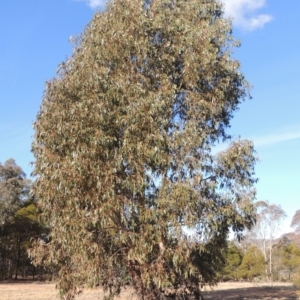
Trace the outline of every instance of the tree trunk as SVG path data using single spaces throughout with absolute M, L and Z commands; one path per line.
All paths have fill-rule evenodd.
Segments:
M 32 277 L 33 281 L 35 277 L 35 266 L 33 266 Z
M 20 246 L 21 242 L 20 238 L 17 244 L 18 250 L 17 254 L 16 269 L 15 278 L 13 279 L 17 280 L 18 273 L 20 264 L 21 248 Z

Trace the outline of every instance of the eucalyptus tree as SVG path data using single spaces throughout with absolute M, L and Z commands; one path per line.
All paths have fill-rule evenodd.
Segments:
M 151 1 L 131 0 L 114 0 L 109 3 L 105 11 L 96 13 L 76 42 L 73 55 L 60 65 L 57 76 L 47 83 L 42 104 L 35 123 L 35 137 L 32 148 L 36 159 L 34 173 L 36 177 L 34 192 L 45 222 L 51 228 L 50 239 L 47 244 L 37 241 L 31 253 L 35 263 L 56 264 L 60 270 L 60 280 L 58 284 L 62 297 L 71 299 L 85 286 L 93 287 L 101 283 L 112 298 L 127 281 L 123 277 L 129 277 L 139 299 L 167 299 L 189 291 L 200 298 L 200 283 L 214 284 L 223 261 L 221 254 L 230 228 L 240 237 L 245 227 L 252 227 L 255 215 L 252 203 L 254 196 L 254 167 L 256 160 L 252 142 L 244 140 L 233 141 L 222 153 L 214 154 L 213 147 L 220 141 L 231 141 L 227 129 L 233 114 L 248 95 L 248 84 L 239 69 L 240 63 L 231 57 L 232 49 L 239 44 L 231 37 L 231 23 L 223 17 L 222 5 L 217 0 L 155 0 Z M 193 235 L 188 235 L 188 228 L 192 229 Z
M 258 247 L 263 254 L 265 261 L 265 277 L 272 281 L 273 265 L 273 255 L 275 251 L 281 240 L 279 239 L 281 231 L 281 225 L 286 216 L 285 212 L 280 205 L 272 204 L 267 201 L 259 201 L 255 203 L 257 210 L 257 218 L 255 226 L 252 229 L 247 235 L 251 242 Z

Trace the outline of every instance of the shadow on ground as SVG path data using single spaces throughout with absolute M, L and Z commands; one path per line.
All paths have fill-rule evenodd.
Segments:
M 291 287 L 289 286 L 277 286 L 275 287 L 250 287 L 234 289 L 223 290 L 207 291 L 203 292 L 203 296 L 205 300 L 211 300 L 209 299 L 220 300 L 253 300 L 257 299 L 270 300 L 285 300 L 300 299 L 300 294 Z

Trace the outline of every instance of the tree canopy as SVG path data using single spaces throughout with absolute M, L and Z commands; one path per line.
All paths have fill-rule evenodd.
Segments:
M 140 299 L 166 299 L 171 291 L 175 295 L 189 291 L 200 297 L 199 283 L 215 283 L 217 272 L 223 262 L 222 253 L 230 227 L 239 238 L 245 227 L 251 227 L 255 215 L 252 203 L 255 193 L 254 167 L 256 160 L 252 142 L 244 140 L 233 141 L 226 150 L 215 154 L 213 148 L 218 142 L 231 140 L 226 130 L 234 113 L 248 94 L 248 85 L 239 69 L 240 63 L 231 57 L 232 48 L 238 45 L 231 36 L 231 23 L 223 17 L 222 5 L 216 0 L 168 1 L 114 0 L 109 3 L 105 11 L 97 13 L 76 42 L 73 55 L 61 64 L 57 76 L 47 83 L 43 101 L 34 126 L 36 132 L 32 150 L 36 158 L 34 192 L 45 223 L 51 228 L 49 244 L 37 241 L 31 253 L 36 263 L 56 264 L 60 270 L 59 290 L 69 300 L 83 287 L 101 284 L 110 291 L 109 297 L 113 297 L 124 283 L 120 268 L 128 275 Z M 187 229 L 194 230 L 191 238 Z
M 292 219 L 291 226 L 292 227 L 294 228 L 297 233 L 299 233 L 300 231 L 300 210 L 297 210 L 294 215 Z
M 23 201 L 25 201 L 29 196 L 29 192 L 31 181 L 26 178 L 26 174 L 24 173 L 20 166 L 17 165 L 14 159 L 8 159 L 4 164 L 0 163 L 0 225 L 3 225 L 13 217 L 15 213 L 19 208 Z

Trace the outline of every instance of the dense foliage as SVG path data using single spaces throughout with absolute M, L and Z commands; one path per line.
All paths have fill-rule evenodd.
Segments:
M 250 247 L 249 248 L 244 254 L 242 262 L 239 268 L 240 273 L 240 277 L 244 279 L 251 280 L 255 278 L 255 277 L 259 277 L 263 275 L 265 267 L 265 261 L 262 252 L 254 245 Z
M 251 227 L 255 215 L 252 203 L 255 193 L 253 171 L 256 160 L 252 142 L 240 140 L 231 143 L 228 149 L 216 154 L 212 150 L 217 142 L 231 140 L 226 130 L 234 113 L 247 94 L 248 86 L 239 69 L 240 63 L 231 57 L 232 47 L 237 46 L 231 35 L 231 23 L 223 18 L 221 4 L 215 0 L 155 0 L 151 1 L 131 0 L 116 0 L 110 2 L 105 12 L 98 12 L 78 40 L 72 56 L 60 65 L 58 76 L 48 82 L 41 108 L 35 123 L 35 138 L 33 150 L 36 159 L 34 193 L 45 222 L 51 229 L 49 244 L 37 241 L 31 254 L 37 264 L 56 264 L 60 271 L 59 290 L 69 300 L 85 285 L 92 287 L 101 284 L 110 291 L 109 298 L 118 293 L 128 274 L 140 299 L 167 299 L 169 292 L 175 295 L 189 291 L 200 297 L 200 283 L 213 284 L 224 261 L 222 253 L 230 227 L 239 238 L 245 227 Z M 120 270 L 125 270 L 126 276 L 122 276 Z M 191 238 L 188 229 L 194 230 Z
M 220 278 L 222 281 L 235 280 L 241 279 L 240 271 L 240 267 L 243 259 L 244 254 L 241 248 L 236 245 L 233 241 L 228 242 L 228 246 L 225 250 L 225 262 L 224 266 L 221 270 L 220 275 L 219 273 Z

